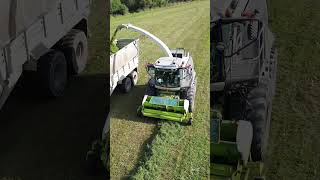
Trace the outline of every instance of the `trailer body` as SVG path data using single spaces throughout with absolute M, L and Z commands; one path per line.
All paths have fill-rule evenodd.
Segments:
M 116 44 L 119 49 L 116 53 L 110 55 L 110 97 L 111 95 L 118 85 L 124 85 L 125 81 L 128 79 L 129 83 L 131 81 L 132 85 L 135 85 L 137 82 L 137 76 L 139 61 L 139 39 L 119 39 Z M 127 86 L 123 86 L 124 88 Z

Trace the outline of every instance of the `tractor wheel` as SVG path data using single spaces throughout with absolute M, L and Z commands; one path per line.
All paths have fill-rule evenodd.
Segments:
M 124 93 L 128 93 L 131 89 L 132 87 L 132 83 L 133 85 L 131 78 L 130 77 L 126 77 L 126 78 L 122 80 L 122 83 L 120 87 L 121 89 Z
M 196 87 L 197 82 L 195 79 L 191 86 L 188 90 L 187 92 L 187 96 L 186 99 L 189 100 L 189 112 L 193 112 L 195 104 L 194 100 L 195 102 Z
M 62 47 L 68 63 L 68 68 L 69 74 L 78 74 L 82 72 L 85 68 L 87 63 L 88 55 L 88 45 L 87 38 L 84 32 L 80 30 L 74 29 L 73 29 L 63 38 L 62 43 Z
M 247 99 L 248 103 L 246 109 L 246 120 L 250 121 L 252 123 L 253 129 L 253 138 L 252 142 L 251 151 L 252 160 L 255 161 L 263 161 L 265 157 L 267 148 L 269 132 L 270 127 L 271 115 L 271 103 L 267 103 L 267 90 L 264 88 L 259 87 L 254 89 L 248 94 Z
M 62 52 L 54 50 L 54 51 L 49 52 L 40 58 L 38 64 L 38 72 L 40 75 L 42 85 L 46 93 L 50 96 L 57 97 L 62 96 L 65 89 L 65 87 L 67 83 L 67 63 L 64 55 Z

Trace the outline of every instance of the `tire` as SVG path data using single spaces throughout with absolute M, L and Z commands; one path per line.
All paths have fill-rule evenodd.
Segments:
M 62 48 L 68 63 L 68 73 L 71 74 L 78 74 L 82 72 L 85 68 L 87 63 L 88 55 L 88 45 L 87 38 L 84 32 L 80 30 L 73 29 L 63 38 L 62 43 Z
M 248 103 L 246 107 L 246 120 L 250 121 L 252 123 L 253 129 L 253 136 L 251 148 L 251 156 L 253 161 L 262 161 L 265 159 L 267 148 L 271 117 L 271 103 L 267 101 L 267 90 L 263 88 L 258 87 L 254 89 L 248 94 L 247 99 Z
M 63 95 L 67 82 L 67 63 L 65 57 L 63 53 L 59 51 L 51 51 L 45 55 L 40 58 L 38 64 L 38 73 L 40 74 L 41 82 L 42 85 L 44 90 L 49 96 L 58 97 Z
M 137 71 L 133 71 L 131 74 L 131 75 L 133 86 L 137 85 L 138 79 L 138 75 Z
M 187 96 L 186 98 L 189 102 L 189 112 L 193 112 L 194 110 L 195 103 L 194 100 L 195 102 L 196 87 L 197 82 L 195 79 L 192 85 L 188 90 L 187 92 Z
M 270 73 L 271 77 L 270 76 L 271 80 L 271 88 L 272 96 L 274 96 L 276 92 L 275 93 L 276 89 L 276 85 L 277 69 L 277 51 L 275 46 L 272 46 L 270 56 L 270 63 L 271 61 L 270 65 L 271 71 Z
M 143 117 L 142 111 L 142 107 L 140 105 L 137 110 L 137 116 L 139 117 Z
M 146 88 L 145 91 L 145 95 L 152 96 L 156 96 L 156 90 L 153 86 L 152 87 L 150 83 L 148 83 Z
M 126 77 L 126 78 L 122 80 L 122 83 L 120 87 L 121 88 L 122 92 L 127 93 L 131 90 L 133 82 L 132 84 L 132 81 L 130 77 Z
M 193 121 L 192 118 L 190 118 L 187 123 L 187 125 L 192 125 Z

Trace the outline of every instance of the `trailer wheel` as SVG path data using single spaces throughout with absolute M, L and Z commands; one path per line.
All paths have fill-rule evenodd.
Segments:
M 263 161 L 265 158 L 266 153 L 267 149 L 268 139 L 270 126 L 271 116 L 271 103 L 267 101 L 267 90 L 264 88 L 258 88 L 260 87 L 253 89 L 248 95 L 248 104 L 246 108 L 246 120 L 250 121 L 252 123 L 253 129 L 253 138 L 252 142 L 251 151 L 252 160 L 255 161 Z
M 68 68 L 69 74 L 78 74 L 82 72 L 85 68 L 87 63 L 88 55 L 88 45 L 87 38 L 84 32 L 80 30 L 74 29 L 73 29 L 63 38 L 62 43 L 63 51 L 66 57 L 68 64 Z
M 133 71 L 131 74 L 131 75 L 133 86 L 137 85 L 138 79 L 138 75 L 137 71 Z
M 121 89 L 124 93 L 128 93 L 131 89 L 132 87 L 132 83 L 133 85 L 131 78 L 130 77 L 126 77 L 126 78 L 122 80 L 122 83 L 120 87 Z
M 51 51 L 45 55 L 40 58 L 38 64 L 38 73 L 40 73 L 40 77 L 42 82 L 42 85 L 47 94 L 51 96 L 57 97 L 62 96 L 65 89 L 65 87 L 67 83 L 67 65 L 65 57 L 63 53 L 59 51 Z

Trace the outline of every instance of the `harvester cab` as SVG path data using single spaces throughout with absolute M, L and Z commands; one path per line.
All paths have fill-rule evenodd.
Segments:
M 192 112 L 194 108 L 194 103 L 196 88 L 196 75 L 194 68 L 193 60 L 189 53 L 185 49 L 181 48 L 170 50 L 167 45 L 154 35 L 147 31 L 131 24 L 123 24 L 118 26 L 117 31 L 118 31 L 124 28 L 137 32 L 147 37 L 154 42 L 165 52 L 166 56 L 158 59 L 152 64 L 147 64 L 146 69 L 150 77 L 142 103 L 138 108 L 137 113 L 139 116 L 143 116 L 174 121 L 190 124 L 192 123 Z

